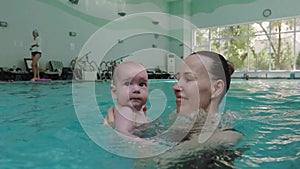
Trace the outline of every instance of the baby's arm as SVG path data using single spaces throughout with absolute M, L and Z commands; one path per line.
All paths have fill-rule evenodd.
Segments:
M 112 107 L 110 107 L 107 112 L 107 114 L 104 119 L 104 125 L 108 125 L 115 126 L 115 119 L 114 115 L 115 117 L 114 108 Z M 146 106 L 143 106 L 141 110 L 146 117 L 148 123 L 149 122 L 152 120 L 150 118 L 146 116 L 146 110 L 147 110 Z
M 117 108 L 116 108 L 114 113 L 115 115 L 115 123 L 114 123 L 117 130 L 122 133 L 129 136 L 134 136 L 131 133 L 134 127 L 134 121 L 133 123 L 134 114 L 133 110 L 129 107 L 123 106 L 125 107 Z

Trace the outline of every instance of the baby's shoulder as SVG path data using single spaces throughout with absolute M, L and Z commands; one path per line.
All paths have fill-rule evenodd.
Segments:
M 114 113 L 116 117 L 121 116 L 126 119 L 133 121 L 134 121 L 134 115 L 135 117 L 134 113 L 135 114 L 133 110 L 130 107 L 126 106 L 117 106 L 113 108 Z

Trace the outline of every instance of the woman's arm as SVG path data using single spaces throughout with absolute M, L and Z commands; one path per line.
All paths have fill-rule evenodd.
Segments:
M 32 47 L 31 48 L 40 46 L 38 44 L 34 44 L 30 46 Z
M 115 121 L 114 114 L 114 108 L 112 107 L 108 109 L 106 117 L 104 119 L 104 125 L 109 125 L 114 126 Z

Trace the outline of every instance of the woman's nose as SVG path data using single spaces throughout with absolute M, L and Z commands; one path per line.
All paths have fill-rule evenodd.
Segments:
M 178 82 L 174 84 L 173 89 L 175 93 L 177 91 L 178 92 L 182 90 L 182 88 L 179 83 L 180 82 Z

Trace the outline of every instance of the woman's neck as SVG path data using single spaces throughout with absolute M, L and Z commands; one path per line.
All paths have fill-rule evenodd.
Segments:
M 192 134 L 200 134 L 204 132 L 213 132 L 218 128 L 221 119 L 219 114 L 218 111 L 208 111 L 208 112 L 202 109 L 200 109 L 198 113 L 194 124 L 190 132 Z

